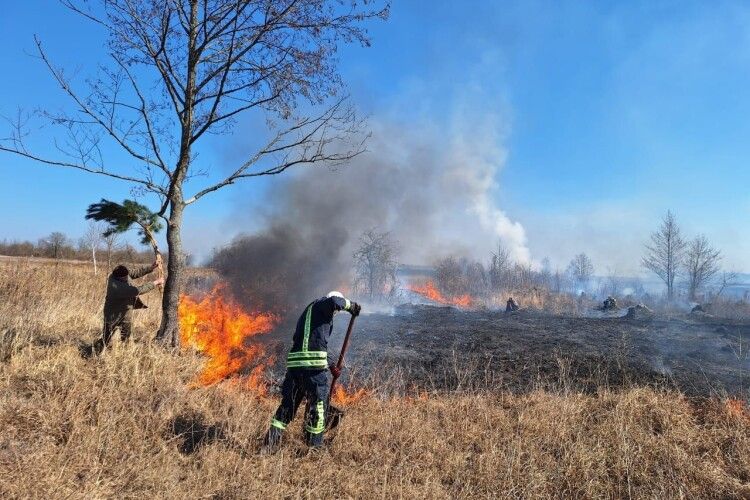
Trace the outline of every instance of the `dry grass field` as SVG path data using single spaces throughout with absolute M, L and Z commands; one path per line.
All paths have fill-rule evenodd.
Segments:
M 634 387 L 622 391 L 585 395 L 562 391 L 536 391 L 515 395 L 492 390 L 382 399 L 375 394 L 350 405 L 335 440 L 322 452 L 308 454 L 300 439 L 299 420 L 290 427 L 289 438 L 279 453 L 270 457 L 258 453 L 259 441 L 277 401 L 257 397 L 230 380 L 204 388 L 191 384 L 201 369 L 202 357 L 190 352 L 172 353 L 149 342 L 158 322 L 157 293 L 148 296 L 149 310 L 137 312 L 133 343 L 117 344 L 102 357 L 86 360 L 79 355 L 78 343 L 93 340 L 99 331 L 105 276 L 93 277 L 88 267 L 15 261 L 0 262 L 0 498 L 310 498 L 391 497 L 424 498 L 479 497 L 547 498 L 750 498 L 750 416 L 737 402 L 688 398 L 677 393 Z

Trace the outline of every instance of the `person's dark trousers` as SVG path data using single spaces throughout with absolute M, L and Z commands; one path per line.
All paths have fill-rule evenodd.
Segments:
M 306 441 L 310 446 L 317 447 L 323 445 L 328 400 L 329 382 L 326 370 L 313 370 L 292 369 L 287 371 L 282 386 L 282 400 L 273 418 L 265 440 L 265 445 L 274 447 L 279 444 L 284 431 L 293 419 L 303 399 L 307 401 L 304 425 L 304 430 Z
M 129 310 L 127 313 L 114 315 L 105 315 L 102 334 L 101 338 L 96 341 L 93 346 L 94 353 L 98 354 L 102 352 L 106 346 L 110 344 L 112 336 L 118 328 L 120 331 L 121 340 L 124 341 L 128 340 L 132 331 L 132 315 Z

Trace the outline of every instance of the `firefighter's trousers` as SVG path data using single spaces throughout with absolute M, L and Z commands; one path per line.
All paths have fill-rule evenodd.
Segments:
M 288 369 L 282 385 L 282 400 L 272 420 L 267 439 L 270 444 L 277 444 L 283 432 L 294 417 L 303 399 L 307 400 L 304 423 L 304 432 L 307 443 L 311 446 L 317 447 L 323 445 L 328 399 L 329 387 L 328 370 L 320 370 Z

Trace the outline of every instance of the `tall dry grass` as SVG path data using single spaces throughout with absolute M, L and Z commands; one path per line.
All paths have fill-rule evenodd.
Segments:
M 190 388 L 202 360 L 189 352 L 171 353 L 144 341 L 117 345 L 102 357 L 84 361 L 78 353 L 77 342 L 92 339 L 98 332 L 103 277 L 93 278 L 80 269 L 35 267 L 3 268 L 0 273 L 1 329 L 13 328 L 18 341 L 0 366 L 0 497 L 5 498 L 241 498 L 500 497 L 523 498 L 750 498 L 750 418 L 737 409 L 715 400 L 689 400 L 676 393 L 641 388 L 590 395 L 536 391 L 523 395 L 489 391 L 381 399 L 374 395 L 351 406 L 332 446 L 320 453 L 308 454 L 300 439 L 299 420 L 292 425 L 281 452 L 270 457 L 258 454 L 258 444 L 277 401 L 254 397 L 230 381 L 212 387 Z M 136 337 L 146 341 L 157 322 L 155 308 L 136 320 Z
M 509 290 L 494 293 L 485 300 L 488 308 L 493 309 L 504 310 L 509 297 L 513 297 L 521 308 L 536 310 L 555 315 L 563 315 L 578 316 L 587 314 L 601 303 L 588 297 L 580 298 L 568 293 L 555 293 L 540 287 Z

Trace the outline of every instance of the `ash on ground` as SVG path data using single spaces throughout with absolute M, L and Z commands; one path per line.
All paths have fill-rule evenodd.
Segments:
M 729 395 L 747 397 L 750 384 L 750 323 L 689 315 L 679 318 L 663 318 L 638 310 L 626 317 L 559 317 L 528 310 L 507 313 L 495 311 L 464 311 L 450 307 L 409 305 L 395 308 L 395 314 L 365 314 L 358 318 L 348 357 L 348 377 L 387 393 L 401 391 L 501 388 L 518 392 L 550 387 L 589 392 L 605 387 L 614 388 L 645 384 L 679 389 L 688 395 Z M 331 345 L 332 352 L 340 345 L 349 315 L 339 315 Z

